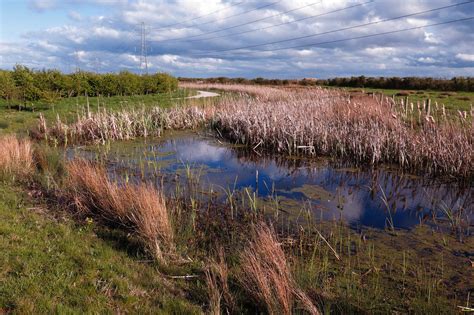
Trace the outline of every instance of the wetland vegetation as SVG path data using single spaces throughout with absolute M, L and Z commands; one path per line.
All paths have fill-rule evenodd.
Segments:
M 184 83 L 181 90 L 164 96 L 144 96 L 151 102 L 130 107 L 106 97 L 71 99 L 75 111 L 69 116 L 55 113 L 60 103 L 25 119 L 30 112 L 1 109 L 17 119 L 24 119 L 29 136 L 2 135 L 0 142 L 1 201 L 0 212 L 4 272 L 0 273 L 0 310 L 7 312 L 139 312 L 237 314 L 242 313 L 310 313 L 453 313 L 472 310 L 474 243 L 472 236 L 474 151 L 473 112 L 469 109 L 453 110 L 439 103 L 406 98 L 319 88 L 283 87 Z M 207 100 L 173 100 L 196 89 L 219 89 L 220 97 Z M 14 133 L 18 128 L 7 127 L 3 133 Z

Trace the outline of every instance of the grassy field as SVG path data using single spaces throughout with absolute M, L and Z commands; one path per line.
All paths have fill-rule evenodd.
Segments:
M 53 104 L 48 104 L 40 102 L 34 103 L 30 103 L 25 106 L 14 102 L 10 105 L 4 100 L 0 98 L 0 134 L 11 133 L 26 134 L 29 128 L 37 125 L 39 115 L 41 112 L 48 121 L 53 121 L 59 116 L 61 120 L 70 122 L 76 119 L 78 114 L 83 114 L 87 109 L 87 101 L 86 97 L 64 98 Z M 159 94 L 132 96 L 92 97 L 88 98 L 90 112 L 95 112 L 100 108 L 109 111 L 117 111 L 123 109 L 128 109 L 159 106 L 157 107 L 167 108 L 177 103 L 177 98 L 181 98 L 195 94 L 197 92 L 182 89 L 170 94 Z
M 443 103 L 447 110 L 458 111 L 456 110 L 467 111 L 471 111 L 471 105 L 474 104 L 474 92 L 448 92 L 438 91 L 422 90 L 418 91 L 410 90 L 377 89 L 366 88 L 362 89 L 344 88 L 344 89 L 352 92 L 357 91 L 380 93 L 390 97 L 395 96 L 396 99 L 404 98 L 408 97 L 409 102 L 413 102 L 413 103 L 426 101 L 426 100 L 431 98 L 432 104 L 438 103 L 440 107 Z

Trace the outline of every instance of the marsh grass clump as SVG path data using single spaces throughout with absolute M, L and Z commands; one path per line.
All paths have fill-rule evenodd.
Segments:
M 0 137 L 0 176 L 12 179 L 28 176 L 34 171 L 33 155 L 33 147 L 31 142 L 26 139 L 20 139 L 15 136 L 9 135 Z
M 271 314 L 292 314 L 295 302 L 296 301 L 300 302 L 305 310 L 312 314 L 319 314 L 318 310 L 313 304 L 306 294 L 298 287 L 291 274 L 286 258 L 285 254 L 278 241 L 274 231 L 267 224 L 260 223 L 254 226 L 254 234 L 248 245 L 243 251 L 240 256 L 242 272 L 239 279 L 243 287 Z
M 281 89 L 277 88 L 268 86 L 264 87 L 254 85 L 236 84 L 230 84 L 208 83 L 204 84 L 188 82 L 180 82 L 180 87 L 188 89 L 196 89 L 215 90 L 227 92 L 231 92 L 242 95 L 242 94 L 249 95 L 260 98 L 269 99 L 276 99 L 282 96 L 282 94 L 287 94 Z
M 166 262 L 166 257 L 173 249 L 173 231 L 170 219 L 163 196 L 157 189 L 148 185 L 141 185 L 137 186 L 129 184 L 121 186 L 110 181 L 104 168 L 81 160 L 75 160 L 67 164 L 68 179 L 65 184 L 67 198 L 72 201 L 76 209 L 84 216 L 93 216 L 112 225 L 117 225 L 135 234 L 140 239 L 151 254 L 159 261 Z

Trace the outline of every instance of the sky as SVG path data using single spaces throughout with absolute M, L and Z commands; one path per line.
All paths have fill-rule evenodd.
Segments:
M 145 64 L 140 57 L 146 51 L 148 72 L 164 72 L 183 77 L 209 77 L 226 76 L 230 77 L 301 78 L 307 77 L 322 78 L 341 76 L 428 76 L 446 78 L 457 76 L 474 76 L 474 18 L 474 1 L 460 0 L 275 0 L 204 0 L 0 0 L 0 69 L 10 69 L 17 63 L 36 69 L 53 68 L 66 72 L 78 70 L 102 72 L 115 72 L 126 70 L 139 73 L 145 71 Z

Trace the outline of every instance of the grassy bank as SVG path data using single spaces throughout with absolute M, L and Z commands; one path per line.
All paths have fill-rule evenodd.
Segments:
M 0 312 L 23 314 L 28 313 L 137 313 L 151 313 L 198 314 L 200 308 L 192 305 L 185 298 L 183 292 L 157 271 L 157 266 L 149 262 L 149 258 L 130 242 L 125 234 L 99 226 L 92 220 L 77 222 L 65 215 L 61 215 L 61 211 L 53 212 L 44 204 L 34 202 L 21 187 L 15 187 L 10 184 L 0 183 L 0 267 Z

